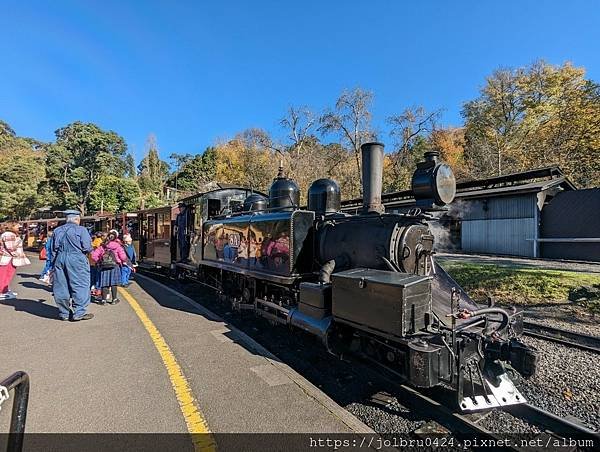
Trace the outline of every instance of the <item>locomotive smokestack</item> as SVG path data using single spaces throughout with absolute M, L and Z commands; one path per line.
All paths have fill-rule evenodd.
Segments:
M 362 144 L 361 148 L 362 160 L 363 205 L 363 214 L 374 212 L 375 213 L 383 213 L 384 209 L 381 200 L 383 172 L 384 146 L 382 143 L 374 142 Z

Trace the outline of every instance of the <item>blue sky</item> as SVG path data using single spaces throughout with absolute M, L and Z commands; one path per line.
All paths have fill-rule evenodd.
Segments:
M 386 143 L 385 118 L 413 105 L 444 109 L 443 124 L 460 125 L 461 104 L 475 97 L 485 78 L 494 68 L 524 66 L 540 58 L 556 65 L 568 60 L 587 69 L 589 78 L 600 80 L 600 1 L 386 1 L 382 0 L 222 1 L 80 1 L 0 0 L 0 118 L 11 124 L 18 134 L 52 141 L 54 130 L 75 120 L 90 121 L 123 135 L 139 161 L 148 133 L 156 134 L 163 159 L 172 152 L 197 153 L 216 141 L 249 127 L 262 127 L 276 135 L 283 133 L 277 124 L 289 105 L 306 105 L 317 111 L 333 104 L 343 89 L 358 86 L 375 92 L 374 123 Z

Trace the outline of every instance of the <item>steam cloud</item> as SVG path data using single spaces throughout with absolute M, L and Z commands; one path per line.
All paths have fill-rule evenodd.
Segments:
M 455 249 L 456 244 L 452 240 L 451 233 L 449 227 L 452 220 L 461 220 L 468 213 L 471 208 L 471 203 L 459 199 L 454 201 L 448 205 L 448 210 L 444 212 L 437 212 L 433 213 L 434 219 L 428 222 L 430 228 L 434 236 L 435 241 L 434 246 L 434 251 L 445 251 Z

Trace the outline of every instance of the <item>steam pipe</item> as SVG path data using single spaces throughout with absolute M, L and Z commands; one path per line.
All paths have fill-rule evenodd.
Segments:
M 501 331 L 505 329 L 508 325 L 510 316 L 506 310 L 500 308 L 494 307 L 484 308 L 471 312 L 471 317 L 487 314 L 499 314 L 503 317 L 500 325 L 496 331 Z
M 328 260 L 321 268 L 319 274 L 319 282 L 324 283 L 322 284 L 327 284 L 331 282 L 331 275 L 335 269 L 336 264 L 336 260 Z
M 383 213 L 384 210 L 381 199 L 382 190 L 383 172 L 384 144 L 376 142 L 361 144 L 362 168 L 363 198 L 363 214 L 372 213 Z

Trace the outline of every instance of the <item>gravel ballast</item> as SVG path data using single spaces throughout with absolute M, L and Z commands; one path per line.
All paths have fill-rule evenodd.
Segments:
M 562 417 L 572 416 L 582 421 L 589 427 L 596 431 L 600 429 L 600 356 L 594 353 L 535 338 L 525 337 L 522 341 L 538 350 L 538 366 L 536 375 L 527 380 L 519 376 L 515 378 L 517 386 L 526 399 L 532 404 Z

